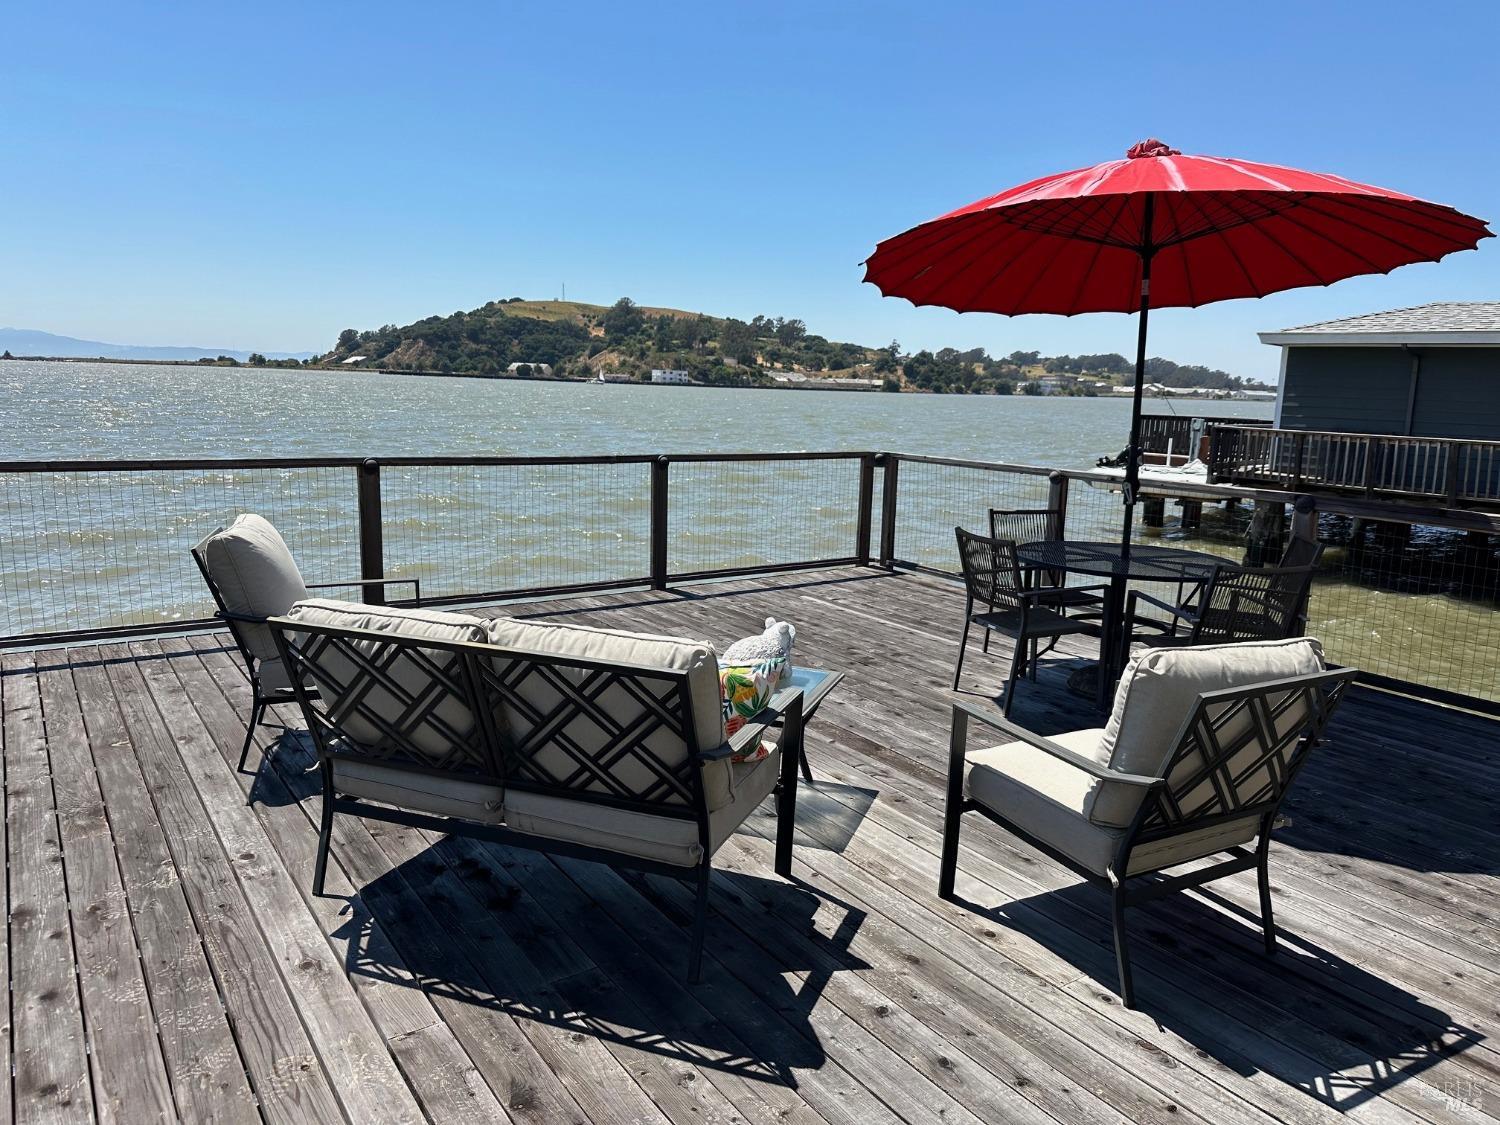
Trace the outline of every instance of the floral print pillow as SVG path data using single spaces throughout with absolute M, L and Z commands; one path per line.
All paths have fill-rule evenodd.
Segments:
M 775 692 L 785 664 L 785 659 L 773 659 L 750 664 L 720 664 L 721 692 L 726 738 L 734 735 L 767 706 Z M 731 757 L 731 762 L 753 762 L 766 758 L 770 748 L 758 739 L 754 745 L 746 747 Z

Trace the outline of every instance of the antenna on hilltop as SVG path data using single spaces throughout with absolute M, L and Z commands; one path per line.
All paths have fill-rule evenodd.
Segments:
M 561 283 L 561 295 L 559 299 L 561 301 L 566 301 L 566 288 L 565 283 Z

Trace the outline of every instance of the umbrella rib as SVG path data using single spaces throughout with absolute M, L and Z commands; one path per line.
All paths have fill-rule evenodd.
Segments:
M 965 236 L 974 236 L 970 225 L 957 220 L 935 219 L 915 227 L 880 244 L 865 263 L 868 269 L 870 261 L 881 254 L 881 245 L 899 244 L 888 251 L 888 260 L 882 264 L 884 268 L 894 271 L 904 266 L 916 255 L 935 248 L 950 238 L 961 239 Z M 907 242 L 901 242 L 908 236 L 912 236 Z
M 1189 267 L 1189 260 L 1187 255 L 1174 247 L 1169 247 L 1168 250 L 1176 252 L 1182 261 L 1181 269 L 1189 307 L 1193 307 L 1196 303 L 1196 293 L 1194 288 L 1192 271 Z M 1189 197 L 1183 201 L 1198 209 L 1199 213 L 1203 215 L 1203 209 L 1198 201 Z M 1170 207 L 1174 222 L 1178 220 L 1176 204 L 1174 200 Z
M 969 305 L 974 305 L 981 293 L 983 293 L 1007 270 L 1014 266 L 1032 247 L 1038 245 L 1038 243 L 1032 242 L 1022 246 L 1019 251 L 1014 254 L 989 276 L 984 283 L 971 294 L 969 294 Z M 1010 303 L 1017 308 L 1026 304 L 1026 300 L 1035 290 L 1043 277 L 1043 273 L 1039 270 L 1032 278 L 1031 284 L 1026 287 L 1025 293 L 1020 294 Z M 1023 226 L 1017 225 L 1015 229 L 1024 229 L 1032 234 L 1043 234 L 1044 237 L 1066 237 L 1064 236 L 1051 236 L 1053 234 L 1039 233 Z M 1097 243 L 1098 251 L 1095 251 L 1095 258 L 1099 257 L 1097 252 L 1102 250 L 1108 243 Z M 1077 205 L 1069 209 L 1074 211 L 1081 210 L 1083 206 L 1082 202 L 1077 202 Z
M 1001 224 L 1007 229 L 1004 241 L 993 247 L 993 252 L 982 257 L 975 257 L 948 277 L 948 284 L 955 284 L 969 271 L 982 263 L 986 257 L 995 257 L 1022 233 L 1033 233 L 1011 224 Z M 1026 252 L 1024 245 L 1019 252 L 1012 253 L 970 293 L 964 302 L 950 306 L 960 311 L 972 307 L 978 296 Z
M 1093 253 L 1083 274 L 1084 284 L 1086 284 L 1105 248 L 1104 243 L 1095 243 Z M 1068 315 L 1073 315 L 1081 310 L 1078 305 L 1082 295 L 1082 285 L 1075 292 L 1074 300 L 1070 306 Z M 1114 221 L 1117 221 L 1128 205 L 1125 201 L 1127 197 L 1121 196 L 1121 206 L 1116 209 Z
M 1267 244 L 1287 257 L 1311 279 L 1307 284 L 1327 284 L 1320 275 L 1304 258 L 1270 235 L 1260 223 L 1253 221 L 1247 221 L 1232 227 L 1226 227 L 1225 231 L 1243 226 L 1247 227 L 1267 242 Z M 1292 220 L 1287 220 L 1328 242 L 1333 241 L 1320 233 Z M 1272 217 L 1285 219 L 1292 208 L 1275 213 Z M 1226 207 L 1234 213 L 1233 206 L 1226 200 Z M 1252 287 L 1257 288 L 1257 296 L 1264 296 L 1252 281 Z M 1374 264 L 1366 262 L 1374 269 Z
M 1363 253 L 1352 248 L 1336 239 L 1330 234 L 1297 219 L 1290 210 L 1277 216 L 1289 224 L 1334 246 L 1365 264 L 1370 273 L 1386 273 L 1397 266 L 1383 267 Z M 1385 240 L 1409 253 L 1421 253 L 1414 248 L 1405 245 L 1394 239 L 1386 238 Z M 1366 233 L 1377 234 L 1360 224 L 1343 219 L 1346 224 Z M 1308 272 L 1317 278 L 1318 283 L 1330 284 L 1314 271 L 1309 268 Z M 1315 212 L 1324 216 L 1339 219 L 1339 215 L 1314 209 Z M 1310 206 L 1310 201 L 1304 201 L 1304 206 Z
M 1230 227 L 1220 227 L 1214 231 L 1239 270 L 1246 283 L 1257 298 L 1265 295 L 1255 280 L 1232 242 L 1227 235 L 1230 230 L 1246 224 L 1240 223 Z M 1198 207 L 1206 222 L 1211 222 L 1199 201 L 1194 198 L 1193 205 Z M 1233 214 L 1235 210 L 1226 204 L 1226 208 Z
M 1445 232 L 1432 229 L 1414 221 L 1417 217 L 1438 219 L 1468 235 L 1473 235 L 1473 227 L 1456 220 L 1449 222 L 1431 209 L 1438 205 L 1392 199 L 1380 200 L 1382 206 L 1405 212 L 1402 216 L 1403 223 L 1409 228 L 1420 231 L 1424 234 L 1441 237 Z M 1380 214 L 1370 207 L 1368 201 L 1373 202 L 1375 197 L 1352 197 L 1341 200 L 1346 208 L 1369 214 Z M 1383 238 L 1411 252 L 1418 252 L 1416 248 L 1407 245 L 1381 232 L 1335 214 L 1330 217 L 1338 218 L 1366 232 Z M 1308 199 L 1309 206 L 1322 201 L 1320 196 Z M 1330 215 L 1328 211 L 1313 206 L 1314 210 L 1321 214 Z M 1454 215 L 1465 218 L 1455 210 Z

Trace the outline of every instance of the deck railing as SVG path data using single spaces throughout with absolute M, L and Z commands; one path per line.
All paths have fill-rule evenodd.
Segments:
M 1500 442 L 1250 427 L 1242 425 L 1215 425 L 1210 432 L 1209 481 L 1217 483 L 1300 491 L 1321 491 L 1437 502 L 1447 506 L 1476 506 L 1500 508 Z
M 1206 434 L 1208 427 L 1223 424 L 1235 424 L 1243 426 L 1269 426 L 1270 422 L 1245 419 L 1188 415 L 1142 415 L 1141 444 L 1143 451 L 1149 454 L 1168 454 L 1185 456 L 1189 459 L 1196 455 L 1196 450 L 1191 448 L 1194 434 Z
M 1115 540 L 1123 524 L 1117 474 L 873 451 L 560 457 L 363 458 L 0 463 L 0 647 L 96 639 L 155 630 L 208 626 L 213 606 L 187 551 L 194 542 L 241 511 L 259 511 L 281 529 L 309 580 L 386 576 L 422 578 L 424 601 L 478 603 L 796 569 L 870 564 L 949 575 L 957 569 L 953 527 L 985 528 L 989 508 L 1061 507 L 1069 539 Z M 1312 591 L 1311 626 L 1333 660 L 1435 695 L 1500 704 L 1500 564 L 1493 548 L 1500 521 L 1470 514 L 1454 528 L 1432 526 L 1437 516 L 1402 516 L 1396 505 L 1322 496 L 1319 533 L 1331 549 Z M 1145 485 L 1148 513 L 1135 522 L 1138 540 L 1162 539 L 1243 561 L 1251 510 L 1289 504 L 1298 494 L 1278 477 L 1271 486 Z M 1305 445 L 1302 488 L 1312 485 Z
M 444 603 L 575 592 L 797 568 L 866 563 L 870 557 L 874 454 L 817 452 L 553 457 L 366 458 L 37 462 L 0 462 L 0 644 L 11 645 L 108 636 L 146 628 L 191 629 L 208 623 L 214 607 L 187 552 L 194 542 L 243 511 L 262 513 L 281 530 L 309 580 L 386 576 L 421 578 L 425 600 Z

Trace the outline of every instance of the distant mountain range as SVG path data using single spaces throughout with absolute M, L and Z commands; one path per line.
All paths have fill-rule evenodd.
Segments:
M 92 358 L 138 360 L 194 360 L 225 355 L 244 362 L 252 354 L 250 350 L 216 347 L 161 346 L 124 345 L 74 338 L 36 330 L 0 327 L 0 352 L 7 351 L 16 356 L 68 358 Z M 309 352 L 263 352 L 268 359 L 308 359 L 314 354 Z

